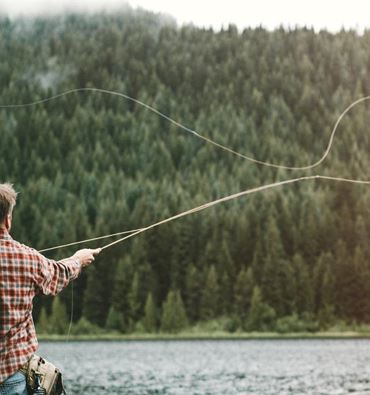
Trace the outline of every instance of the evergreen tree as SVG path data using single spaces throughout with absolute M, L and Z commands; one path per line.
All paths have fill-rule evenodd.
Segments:
M 143 319 L 143 323 L 144 327 L 147 332 L 152 333 L 156 332 L 157 328 L 157 311 L 154 303 L 153 298 L 151 293 L 149 293 L 147 299 L 144 310 L 145 314 Z
M 297 313 L 300 314 L 312 312 L 314 311 L 314 300 L 313 289 L 310 275 L 307 266 L 304 262 L 302 257 L 297 253 L 293 258 L 293 265 L 295 273 L 296 284 L 295 293 L 295 305 Z
M 327 142 L 327 133 L 319 133 L 356 97 L 364 96 L 370 86 L 365 70 L 368 64 L 368 36 L 343 31 L 337 34 L 316 33 L 308 29 L 266 31 L 259 28 L 239 32 L 232 26 L 219 32 L 190 27 L 178 28 L 173 21 L 164 20 L 151 13 L 133 10 L 116 14 L 85 16 L 42 18 L 28 21 L 0 19 L 0 102 L 13 104 L 33 101 L 69 85 L 110 87 L 149 103 L 173 118 L 192 125 L 195 131 L 208 131 L 211 139 L 260 160 L 296 166 L 316 162 Z M 310 309 L 312 293 L 316 316 L 363 322 L 369 321 L 367 301 L 369 246 L 369 190 L 348 184 L 311 181 L 250 195 L 153 229 L 131 243 L 117 245 L 99 257 L 91 270 L 83 271 L 75 286 L 75 318 L 85 316 L 94 324 L 81 322 L 81 331 L 96 331 L 95 324 L 105 326 L 111 305 L 120 317 L 124 330 L 143 320 L 147 294 L 151 291 L 158 306 L 162 305 L 170 289 L 178 289 L 183 297 L 191 323 L 220 314 L 230 315 L 238 277 L 244 266 L 252 267 L 254 283 L 260 286 L 264 299 L 280 317 Z M 38 249 L 146 226 L 158 220 L 238 190 L 269 183 L 288 176 L 287 172 L 249 163 L 208 147 L 195 138 L 179 133 L 174 125 L 148 111 L 141 111 L 138 104 L 113 95 L 82 92 L 62 96 L 44 106 L 1 110 L 0 180 L 11 180 L 22 194 L 14 213 L 13 237 Z M 359 105 L 343 118 L 326 164 L 328 174 L 365 179 L 370 149 L 366 106 Z M 46 298 L 35 298 L 35 317 L 51 303 Z M 67 249 L 48 253 L 49 258 L 60 259 L 75 251 Z M 204 297 L 210 269 L 213 265 L 216 276 Z M 212 287 L 217 288 L 218 308 L 212 307 Z M 14 81 L 24 81 L 26 74 L 27 86 Z M 298 256 L 300 270 L 294 268 Z M 68 307 L 68 294 L 62 298 Z M 68 72 L 71 62 L 75 72 Z
M 251 268 L 243 268 L 239 273 L 236 281 L 235 288 L 234 299 L 235 297 L 235 311 L 242 323 L 245 323 L 251 304 L 252 294 L 255 285 Z
M 185 284 L 185 301 L 187 314 L 191 323 L 196 322 L 200 317 L 199 313 L 200 303 L 202 293 L 203 285 L 203 280 L 202 275 L 198 269 L 192 264 L 187 269 Z
M 100 270 L 97 270 L 96 265 L 91 265 L 88 269 L 88 276 L 86 289 L 84 295 L 83 315 L 90 323 L 96 324 L 100 326 L 104 326 L 106 320 L 106 316 L 107 312 L 101 307 L 106 304 L 105 303 L 103 295 L 103 289 L 104 285 L 101 279 Z
M 274 309 L 264 302 L 262 296 L 260 288 L 256 285 L 253 289 L 253 292 L 251 302 L 251 306 L 249 311 L 247 323 L 246 328 L 251 331 L 263 331 L 270 330 L 273 328 L 275 317 L 275 313 Z
M 211 319 L 216 317 L 219 311 L 219 305 L 220 299 L 219 290 L 219 286 L 217 278 L 217 274 L 214 266 L 211 266 L 208 271 L 207 275 L 204 289 L 202 294 L 201 307 L 201 319 Z
M 140 291 L 139 276 L 138 272 L 135 272 L 133 278 L 131 288 L 127 297 L 128 297 L 128 301 L 130 312 L 130 314 L 131 326 L 139 320 L 140 316 L 141 303 L 140 302 L 139 295 Z
M 174 333 L 178 332 L 183 329 L 187 326 L 188 322 L 184 306 L 179 291 L 169 291 L 166 300 L 163 305 L 162 311 L 161 326 L 161 330 L 164 332 Z
M 120 318 L 121 327 L 119 329 L 127 332 L 129 325 L 129 319 L 131 315 L 131 312 L 128 295 L 129 295 L 131 288 L 132 270 L 132 264 L 130 258 L 126 258 L 119 261 L 115 274 L 113 285 L 112 300 L 112 306 L 117 314 L 119 314 Z
M 117 312 L 113 306 L 111 306 L 108 314 L 105 326 L 108 330 L 122 330 L 123 327 L 124 329 L 124 325 L 122 315 Z
M 44 334 L 50 333 L 49 332 L 49 327 L 50 325 L 46 310 L 44 306 L 41 310 L 38 321 L 36 327 L 36 329 L 37 333 Z
M 57 295 L 53 300 L 52 307 L 52 311 L 49 320 L 49 327 L 50 333 L 57 334 L 65 334 L 67 330 L 68 326 L 68 318 L 65 306 Z

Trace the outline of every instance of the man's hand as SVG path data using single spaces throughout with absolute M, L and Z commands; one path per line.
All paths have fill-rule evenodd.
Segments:
M 78 258 L 81 263 L 82 267 L 84 267 L 90 264 L 95 260 L 95 256 L 99 254 L 101 250 L 103 249 L 99 248 L 97 249 L 82 249 L 76 252 L 73 256 L 73 257 Z

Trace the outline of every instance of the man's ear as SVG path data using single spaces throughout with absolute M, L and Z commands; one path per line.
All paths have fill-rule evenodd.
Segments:
M 5 226 L 8 231 L 10 231 L 12 222 L 12 215 L 10 214 L 6 216 L 5 221 Z

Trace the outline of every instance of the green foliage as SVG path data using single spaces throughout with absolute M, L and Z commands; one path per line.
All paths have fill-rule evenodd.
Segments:
M 106 313 L 101 306 L 104 306 L 104 294 L 103 290 L 104 286 L 102 281 L 102 277 L 99 270 L 93 265 L 88 268 L 88 277 L 86 289 L 84 295 L 83 316 L 89 321 L 99 326 L 103 326 L 106 320 Z
M 0 19 L 0 104 L 25 103 L 59 93 L 70 87 L 97 87 L 119 91 L 147 103 L 205 136 L 254 158 L 284 165 L 301 166 L 317 161 L 327 145 L 330 129 L 339 113 L 355 99 L 369 94 L 370 82 L 367 73 L 370 49 L 369 32 L 359 35 L 351 31 L 332 34 L 305 29 L 267 31 L 262 28 L 239 31 L 233 27 L 216 32 L 189 26 L 179 27 L 148 12 L 132 12 L 92 16 L 71 15 L 25 20 Z M 272 327 L 273 315 L 284 326 L 294 325 L 284 317 L 303 317 L 305 313 L 326 328 L 339 319 L 345 322 L 370 323 L 370 307 L 369 188 L 323 181 L 305 182 L 231 201 L 162 226 L 105 252 L 76 280 L 74 315 L 77 322 L 82 316 L 95 325 L 131 332 L 138 327 L 152 327 L 145 320 L 164 305 L 171 289 L 177 289 L 184 298 L 185 312 L 191 324 L 226 316 L 233 331 L 237 323 L 243 328 L 263 329 Z M 21 193 L 14 214 L 13 237 L 37 249 L 140 227 L 227 194 L 291 177 L 290 172 L 255 165 L 206 144 L 131 101 L 107 94 L 79 92 L 33 107 L 0 110 L 1 139 L 0 150 L 0 182 L 11 181 Z M 369 105 L 364 101 L 344 117 L 323 170 L 325 174 L 366 179 L 370 164 Z M 46 325 L 45 312 L 39 319 L 39 331 L 61 331 L 65 307 L 51 313 L 54 329 Z M 43 298 L 35 301 L 35 317 L 39 316 L 43 307 L 49 311 L 50 302 Z M 72 247 L 47 256 L 58 259 L 73 253 Z M 153 299 L 150 315 L 145 306 L 150 291 Z M 68 296 L 62 295 L 63 303 L 68 306 Z
M 206 279 L 205 286 L 202 295 L 201 308 L 201 315 L 206 319 L 211 319 L 216 317 L 219 312 L 219 305 L 221 298 L 219 292 L 219 286 L 216 271 L 214 266 L 210 266 Z
M 102 329 L 96 325 L 95 325 L 89 321 L 84 317 L 81 317 L 79 321 L 71 327 L 71 334 L 74 335 L 95 335 L 100 334 L 102 333 Z
M 230 318 L 229 318 L 225 321 L 223 326 L 223 330 L 227 332 L 232 333 L 236 332 L 239 326 L 238 318 L 232 317 Z
M 122 320 L 122 315 L 119 314 L 113 306 L 111 306 L 108 314 L 105 326 L 106 329 L 110 330 L 121 331 L 124 327 L 123 318 Z
M 231 318 L 223 316 L 225 317 L 219 317 L 215 319 L 203 321 L 200 321 L 192 327 L 189 331 L 191 333 L 199 334 L 219 332 L 224 332 L 233 333 L 237 331 L 239 324 L 238 320 L 234 317 Z
M 334 311 L 334 307 L 331 305 L 324 305 L 319 311 L 317 315 L 317 318 L 320 328 L 324 329 L 328 329 L 334 325 L 337 320 L 336 320 Z
M 272 330 L 274 326 L 276 314 L 273 308 L 263 301 L 261 291 L 259 287 L 255 286 L 253 290 L 251 302 L 251 306 L 249 312 L 246 327 L 246 329 L 250 331 L 265 331 Z
M 147 299 L 145 306 L 145 310 L 144 308 L 145 314 L 143 320 L 143 325 L 146 331 L 147 332 L 152 333 L 156 332 L 157 328 L 157 312 L 153 299 L 152 293 L 149 293 Z
M 250 308 L 253 289 L 254 285 L 254 281 L 251 267 L 250 269 L 243 268 L 239 273 L 236 280 L 235 289 L 235 309 L 238 316 L 243 323 L 246 321 L 246 318 Z
M 277 320 L 275 326 L 275 330 L 280 333 L 308 332 L 314 332 L 319 330 L 319 325 L 315 321 L 314 317 L 307 314 L 301 318 L 296 314 L 292 314 L 294 315 L 282 317 Z
M 201 298 L 203 286 L 203 280 L 201 272 L 197 269 L 194 265 L 190 264 L 187 270 L 185 281 L 185 293 L 186 297 L 185 301 L 188 314 L 190 322 L 196 322 L 200 317 L 200 304 L 199 302 Z
M 49 325 L 47 326 L 49 333 L 62 334 L 66 333 L 69 322 L 65 305 L 62 303 L 59 296 L 56 296 L 53 300 L 52 306 L 52 310 L 51 314 L 49 318 Z M 39 317 L 41 318 L 46 319 L 43 317 Z
M 188 321 L 182 299 L 179 291 L 173 291 L 169 291 L 169 292 L 165 302 L 164 302 L 162 310 L 161 327 L 162 332 L 174 333 L 178 332 L 183 329 L 188 325 Z
M 48 334 L 50 331 L 49 326 L 50 328 L 50 323 L 47 315 L 45 307 L 44 306 L 41 310 L 38 321 L 36 327 L 36 329 L 37 333 L 44 334 Z
M 129 292 L 127 297 L 130 311 L 130 317 L 132 322 L 136 322 L 138 320 L 141 306 L 139 296 L 140 287 L 139 286 L 139 276 L 137 272 L 135 272 L 133 278 L 131 288 Z
M 309 312 L 313 312 L 314 308 L 314 302 L 313 287 L 311 283 L 311 278 L 308 267 L 304 262 L 302 257 L 298 254 L 294 255 L 292 264 L 295 280 L 295 293 L 294 297 L 295 301 L 295 309 L 302 313 Z
M 120 327 L 121 330 L 126 331 L 129 329 L 129 320 L 131 315 L 131 311 L 129 301 L 129 294 L 131 289 L 132 269 L 132 264 L 131 259 L 127 258 L 119 261 L 118 263 L 113 282 L 113 287 L 111 301 L 111 305 L 115 312 L 119 315 Z

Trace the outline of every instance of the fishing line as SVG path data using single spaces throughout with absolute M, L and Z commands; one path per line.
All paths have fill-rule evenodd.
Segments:
M 274 188 L 285 185 L 299 182 L 307 180 L 313 180 L 320 179 L 358 184 L 370 185 L 370 181 L 350 179 L 339 177 L 335 177 L 320 175 L 313 175 L 311 176 L 304 176 L 292 179 L 285 180 L 249 189 L 212 201 L 165 219 L 138 230 L 124 237 L 105 245 L 106 246 L 101 247 L 102 250 L 106 249 L 148 230 L 177 219 L 206 209 L 215 205 L 244 196 L 255 193 Z
M 128 235 L 106 245 L 100 248 L 103 250 L 109 248 L 130 238 L 161 225 L 183 217 L 209 208 L 221 203 L 235 199 L 240 197 L 274 188 L 303 181 L 320 179 L 339 182 L 344 182 L 363 185 L 370 185 L 370 181 L 350 179 L 340 177 L 336 177 L 320 175 L 314 175 L 310 176 L 304 176 L 277 182 L 253 188 L 237 193 L 212 201 L 178 214 L 155 223 L 143 228 L 135 230 L 123 232 L 120 234 L 129 233 Z M 66 340 L 68 342 L 70 338 L 71 329 L 73 324 L 73 310 L 74 298 L 73 281 L 72 284 L 72 296 L 71 305 L 72 303 L 70 320 Z M 110 236 L 104 236 L 96 239 L 106 238 Z M 84 240 L 79 242 L 70 244 L 84 243 Z M 64 246 L 58 246 L 57 248 L 61 248 Z M 52 250 L 53 248 L 47 249 Z
M 57 246 L 41 250 L 38 252 L 43 252 L 55 250 L 74 245 L 82 244 L 90 241 L 104 239 L 119 235 L 125 234 L 128 235 L 105 245 L 101 249 L 103 250 L 113 246 L 148 230 L 159 226 L 185 216 L 204 210 L 208 208 L 227 201 L 236 199 L 240 197 L 289 184 L 295 183 L 307 180 L 311 180 L 320 179 L 364 185 L 370 185 L 370 180 L 360 180 L 320 175 L 313 175 L 309 176 L 304 176 L 300 177 L 276 182 L 245 190 L 234 194 L 228 195 L 219 199 L 211 201 L 196 207 L 167 218 L 145 227 L 112 234 L 94 238 Z
M 73 93 L 82 92 L 96 92 L 121 97 L 133 102 L 145 108 L 163 118 L 178 127 L 204 141 L 232 154 L 254 163 L 278 169 L 293 170 L 307 170 L 318 166 L 324 161 L 330 152 L 337 129 L 344 115 L 350 111 L 355 106 L 360 103 L 370 99 L 370 96 L 363 97 L 351 103 L 341 114 L 338 118 L 331 133 L 327 147 L 322 157 L 317 161 L 310 165 L 304 166 L 289 166 L 281 165 L 259 160 L 242 154 L 203 135 L 175 120 L 153 107 L 141 101 L 123 93 L 97 88 L 89 88 L 78 88 L 69 90 L 49 97 L 28 103 L 0 105 L 0 108 L 6 108 L 11 109 L 29 107 L 45 103 Z
M 39 252 L 45 252 L 67 247 L 89 242 L 108 238 L 125 234 L 127 234 L 135 232 L 141 229 L 142 228 L 138 229 L 135 229 L 111 234 L 97 237 L 88 239 L 82 241 L 72 242 L 70 243 L 57 246 L 40 250 L 37 251 Z
M 336 122 L 331 133 L 327 147 L 322 156 L 319 160 L 310 165 L 298 167 L 294 166 L 286 166 L 258 160 L 240 153 L 210 139 L 189 128 L 153 107 L 139 100 L 125 94 L 119 92 L 96 88 L 77 88 L 60 93 L 49 97 L 28 103 L 16 104 L 0 105 L 0 108 L 17 108 L 30 107 L 48 102 L 76 92 L 95 92 L 117 96 L 121 97 L 138 104 L 160 116 L 176 126 L 213 145 L 232 154 L 258 164 L 279 169 L 290 170 L 308 170 L 318 166 L 326 159 L 332 147 L 337 129 L 342 119 L 352 108 L 360 103 L 370 99 L 370 96 L 363 97 L 353 102 L 341 113 Z M 131 230 L 80 241 L 40 250 L 40 252 L 44 252 L 92 241 L 124 234 L 129 234 L 124 237 L 110 243 L 101 248 L 104 249 L 114 246 L 114 245 L 160 225 L 205 209 L 226 201 L 235 199 L 250 194 L 281 186 L 306 180 L 322 179 L 360 184 L 370 184 L 370 181 L 350 179 L 317 175 L 313 175 L 285 180 L 250 189 L 215 200 L 160 221 L 143 228 Z
M 232 154 L 254 163 L 279 169 L 292 170 L 307 170 L 315 168 L 323 162 L 327 157 L 331 150 L 337 129 L 343 117 L 355 106 L 360 103 L 370 99 L 370 96 L 363 97 L 350 104 L 339 116 L 330 135 L 329 141 L 327 147 L 322 156 L 319 160 L 310 165 L 304 166 L 288 166 L 275 164 L 268 162 L 259 160 L 242 154 L 209 138 L 200 134 L 177 121 L 151 106 L 139 100 L 118 92 L 95 88 L 79 88 L 66 91 L 50 97 L 29 103 L 19 104 L 0 105 L 0 108 L 17 108 L 28 107 L 48 102 L 75 92 L 86 92 L 84 91 L 96 92 L 118 96 L 138 104 L 149 110 L 180 128 L 206 142 Z M 89 239 L 40 250 L 40 252 L 45 252 L 87 242 L 125 234 L 125 236 L 103 246 L 102 250 L 109 248 L 128 239 L 161 225 L 183 217 L 206 209 L 227 201 L 251 194 L 286 185 L 303 181 L 320 179 L 358 184 L 364 184 L 369 185 L 370 181 L 350 179 L 319 175 L 314 175 L 310 176 L 304 176 L 277 182 L 253 188 L 223 197 L 183 212 L 155 223 L 143 228 L 131 230 Z M 72 286 L 72 306 L 67 338 L 69 340 L 71 330 L 73 322 L 73 314 L 74 294 Z

